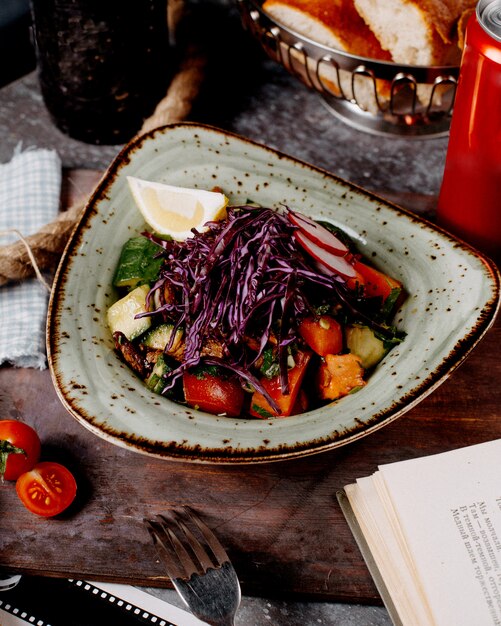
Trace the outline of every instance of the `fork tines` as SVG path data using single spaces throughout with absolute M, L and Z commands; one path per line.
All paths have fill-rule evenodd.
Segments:
M 203 575 L 210 568 L 217 569 L 229 560 L 225 550 L 212 532 L 193 510 L 186 506 L 179 509 L 172 509 L 152 520 L 145 519 L 144 521 L 151 535 L 158 553 L 165 565 L 170 579 L 176 579 L 189 580 L 193 574 Z

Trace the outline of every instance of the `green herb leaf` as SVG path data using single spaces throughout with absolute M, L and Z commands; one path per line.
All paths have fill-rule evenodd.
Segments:
M 196 376 L 197 379 L 202 380 L 209 376 L 215 377 L 219 377 L 219 378 L 223 377 L 220 370 L 217 366 L 213 365 L 209 365 L 201 363 L 196 366 L 190 370 L 190 373 Z
M 261 407 L 254 404 L 252 404 L 252 410 L 259 415 L 264 418 L 269 418 L 273 417 L 273 414 Z
M 270 379 L 280 374 L 280 367 L 278 359 L 278 356 L 275 351 L 272 347 L 269 347 L 264 350 L 262 357 L 263 357 L 263 361 L 259 371 L 267 378 Z
M 382 308 L 381 313 L 382 318 L 385 319 L 389 318 L 392 313 L 395 306 L 402 292 L 401 288 L 392 288 L 392 289 L 389 295 L 386 299 Z

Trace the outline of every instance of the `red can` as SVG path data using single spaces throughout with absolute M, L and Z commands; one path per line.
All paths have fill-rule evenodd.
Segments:
M 452 118 L 444 175 L 437 208 L 437 221 L 447 229 L 499 261 L 501 246 L 501 0 L 480 0 L 467 25 L 464 48 Z

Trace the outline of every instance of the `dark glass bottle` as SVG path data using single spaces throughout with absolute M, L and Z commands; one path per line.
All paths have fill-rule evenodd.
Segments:
M 165 94 L 169 79 L 169 37 L 167 21 L 167 0 L 31 0 L 40 84 L 45 103 L 56 125 L 66 134 L 88 143 L 116 145 L 129 141 L 139 129 L 144 119 L 153 112 L 155 105 Z

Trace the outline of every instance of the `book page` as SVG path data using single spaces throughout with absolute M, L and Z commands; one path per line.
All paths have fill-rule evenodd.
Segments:
M 373 476 L 356 480 L 356 484 L 345 486 L 345 492 L 376 566 L 401 622 L 407 626 L 433 626 L 433 620 L 414 571 L 414 565 L 406 547 L 403 542 L 401 533 L 395 530 L 391 513 L 380 498 L 374 483 Z M 392 613 L 383 590 L 378 587 L 389 612 Z M 368 556 L 362 551 L 366 560 Z M 392 614 L 393 621 L 397 621 Z
M 381 466 L 378 478 L 383 480 L 404 537 L 437 626 L 501 626 L 501 439 L 445 453 Z

